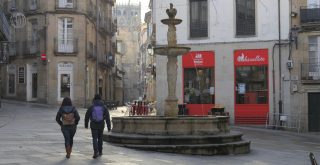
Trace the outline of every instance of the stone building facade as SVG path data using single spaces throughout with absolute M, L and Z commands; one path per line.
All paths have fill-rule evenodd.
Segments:
M 310 131 L 308 132 L 320 131 L 320 113 L 319 109 L 320 95 L 320 21 L 320 2 L 316 0 L 293 0 L 291 6 L 291 21 L 290 28 L 291 48 L 292 52 L 286 61 L 288 70 L 284 75 L 285 98 L 289 101 L 284 104 L 284 112 L 294 120 L 285 121 L 293 126 L 298 127 L 300 131 Z
M 10 58 L 9 63 L 1 68 L 3 81 L 2 88 L 4 92 L 3 97 L 10 99 L 46 103 L 55 105 L 60 103 L 64 97 L 70 97 L 75 105 L 82 106 L 86 106 L 90 104 L 94 95 L 98 93 L 102 95 L 103 99 L 113 99 L 113 86 L 112 69 L 114 65 L 115 44 L 112 39 L 114 35 L 115 27 L 112 17 L 112 10 L 115 2 L 111 0 L 17 0 L 13 1 L 6 0 L 7 9 L 14 9 L 24 14 L 26 18 L 26 26 L 14 29 L 16 54 Z
M 141 11 L 141 4 L 135 4 L 129 3 L 131 4 L 117 4 L 115 9 L 114 14 L 117 19 L 117 25 L 118 29 L 117 34 L 117 46 L 122 55 L 122 64 L 124 73 L 123 78 L 123 96 L 124 102 L 130 102 L 137 99 L 142 96 L 143 92 L 143 87 L 141 81 L 140 82 L 142 76 L 140 73 L 140 66 L 141 62 L 139 57 L 140 53 L 139 54 L 140 44 L 140 33 L 141 17 L 140 19 Z

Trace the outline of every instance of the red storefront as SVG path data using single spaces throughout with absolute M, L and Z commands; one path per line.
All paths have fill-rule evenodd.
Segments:
M 215 95 L 214 91 L 215 85 L 214 76 L 215 78 L 214 65 L 215 64 L 214 57 L 214 52 L 210 51 L 194 51 L 190 52 L 182 57 L 183 77 L 183 100 L 187 105 L 189 115 L 207 115 L 213 106 L 215 102 Z
M 234 94 L 235 92 L 235 124 L 265 124 L 267 114 L 269 110 L 269 96 L 268 73 L 268 49 L 256 49 L 252 50 L 236 50 L 234 53 L 234 57 L 235 89 Z

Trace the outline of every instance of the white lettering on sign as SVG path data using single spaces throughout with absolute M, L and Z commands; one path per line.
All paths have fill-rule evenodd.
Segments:
M 260 56 L 261 55 L 256 55 L 256 57 L 251 58 L 247 56 L 246 56 L 242 53 L 239 57 L 238 55 L 237 61 L 240 62 L 261 62 L 265 61 L 265 58 Z
M 194 64 L 197 65 L 202 65 L 203 63 L 203 61 L 202 54 L 198 53 L 195 55 L 194 62 Z

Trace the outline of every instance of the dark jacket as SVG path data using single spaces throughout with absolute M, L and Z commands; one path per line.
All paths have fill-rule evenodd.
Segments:
M 63 113 L 74 113 L 75 121 L 75 125 L 77 125 L 80 119 L 79 113 L 78 112 L 74 106 L 62 106 L 57 113 L 56 118 L 57 123 L 61 126 L 63 126 L 62 121 L 62 117 Z
M 90 128 L 93 129 L 104 129 L 105 126 L 104 121 L 98 122 L 93 121 L 92 118 L 92 111 L 94 106 L 103 106 L 104 108 L 104 114 L 103 112 L 105 122 L 107 125 L 108 131 L 112 130 L 111 129 L 110 117 L 108 109 L 106 107 L 101 100 L 94 100 L 93 103 L 93 105 L 89 107 L 85 115 L 85 128 L 88 128 L 88 123 L 90 118 Z

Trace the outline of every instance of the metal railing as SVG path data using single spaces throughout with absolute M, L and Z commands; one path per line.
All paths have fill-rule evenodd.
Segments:
M 309 7 L 307 6 L 302 6 L 300 9 L 300 19 L 301 23 L 320 23 L 320 6 Z
M 268 113 L 267 116 L 266 124 L 266 128 L 275 128 L 292 129 L 298 131 L 296 132 L 300 132 L 301 124 L 301 118 L 299 114 L 295 115 L 284 114 L 274 113 Z
M 54 41 L 54 52 L 56 53 L 69 54 L 73 54 L 78 52 L 78 39 L 59 39 L 55 38 Z
M 301 63 L 301 80 L 314 80 L 316 81 L 320 80 L 320 63 Z

